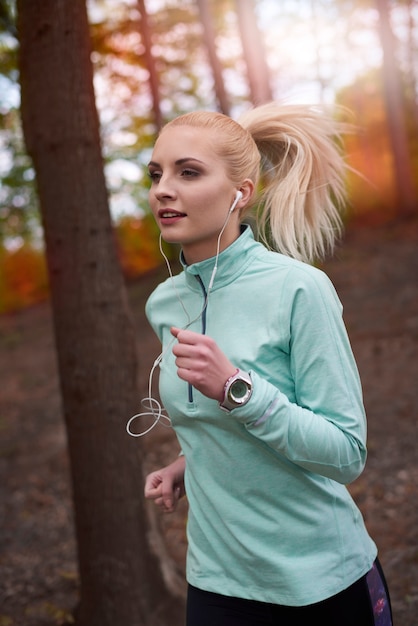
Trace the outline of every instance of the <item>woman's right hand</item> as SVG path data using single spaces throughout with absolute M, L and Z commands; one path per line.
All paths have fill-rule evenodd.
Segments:
M 144 496 L 148 499 L 154 500 L 155 504 L 161 508 L 166 514 L 175 511 L 180 498 L 185 495 L 184 479 L 185 467 L 185 459 L 183 455 L 177 458 L 173 463 L 159 470 L 153 472 L 148 475 L 145 482 Z

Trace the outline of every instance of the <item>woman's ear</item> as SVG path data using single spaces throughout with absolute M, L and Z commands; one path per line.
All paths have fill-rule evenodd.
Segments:
M 240 185 L 239 190 L 242 195 L 241 199 L 237 205 L 239 209 L 243 208 L 249 203 L 253 196 L 255 187 L 253 181 L 250 179 L 245 179 Z

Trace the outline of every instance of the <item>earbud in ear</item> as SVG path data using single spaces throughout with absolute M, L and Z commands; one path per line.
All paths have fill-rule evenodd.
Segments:
M 234 201 L 230 208 L 229 212 L 232 213 L 235 209 L 237 204 L 242 197 L 243 195 L 241 191 L 237 191 Z

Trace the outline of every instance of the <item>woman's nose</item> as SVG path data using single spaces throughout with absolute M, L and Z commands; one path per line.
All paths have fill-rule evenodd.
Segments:
M 175 191 L 169 180 L 165 177 L 161 177 L 158 183 L 154 190 L 155 196 L 158 200 L 166 198 L 174 198 L 176 195 Z

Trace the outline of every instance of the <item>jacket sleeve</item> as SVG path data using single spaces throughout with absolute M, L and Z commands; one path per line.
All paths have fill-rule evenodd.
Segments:
M 357 478 L 362 471 L 366 460 L 366 423 L 360 379 L 342 317 L 342 306 L 331 283 L 324 273 L 317 270 L 300 279 L 288 279 L 285 289 L 289 300 L 287 319 L 289 342 L 289 360 L 295 393 L 291 400 L 273 384 L 263 378 L 254 371 L 250 371 L 254 385 L 252 397 L 246 405 L 231 411 L 231 417 L 240 421 L 250 433 L 297 465 L 307 470 L 346 484 Z

